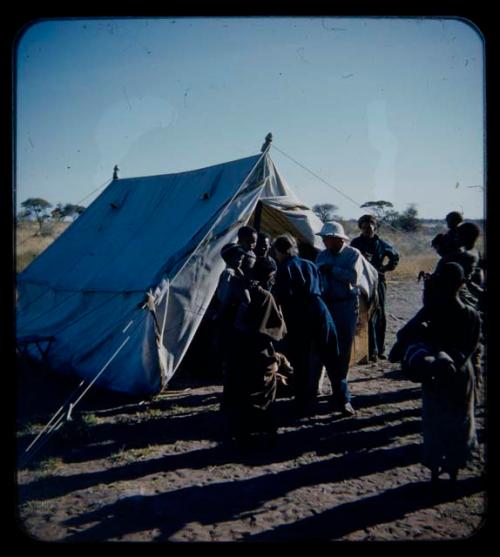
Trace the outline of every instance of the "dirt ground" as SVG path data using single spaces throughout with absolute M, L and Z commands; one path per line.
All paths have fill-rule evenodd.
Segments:
M 277 446 L 243 451 L 223 442 L 221 418 L 218 411 L 221 384 L 177 383 L 176 388 L 150 401 L 124 400 L 92 395 L 82 402 L 74 420 L 55 434 L 32 461 L 17 470 L 17 526 L 26 537 L 37 540 L 72 542 L 135 541 L 150 542 L 356 541 L 477 540 L 484 532 L 488 486 L 485 476 L 486 409 L 483 395 L 476 410 L 481 451 L 462 473 L 453 489 L 445 477 L 436 491 L 430 489 L 429 472 L 420 463 L 420 386 L 405 379 L 397 365 L 384 361 L 354 367 L 349 374 L 356 417 L 340 419 L 329 413 L 324 397 L 316 415 L 299 420 L 293 417 L 289 398 L 280 398 L 277 402 L 280 424 Z M 17 443 L 19 455 L 45 424 L 63 399 L 64 387 L 52 385 L 48 396 L 46 378 L 33 379 L 31 393 L 19 398 Z M 388 347 L 392 345 L 396 331 L 414 314 L 421 304 L 421 284 L 404 281 L 388 283 Z

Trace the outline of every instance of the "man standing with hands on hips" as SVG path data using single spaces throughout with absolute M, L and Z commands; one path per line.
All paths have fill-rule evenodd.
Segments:
M 362 256 L 359 250 L 345 243 L 349 239 L 340 223 L 332 221 L 325 223 L 318 235 L 321 236 L 326 249 L 320 252 L 317 257 L 316 263 L 320 271 L 322 286 L 322 295 L 332 315 L 336 325 L 340 352 L 336 380 L 332 387 L 332 405 L 334 411 L 339 411 L 346 416 L 352 416 L 356 414 L 351 402 L 351 396 L 348 386 L 348 373 L 352 347 L 355 335 L 359 309 L 359 287 L 363 269 Z
M 358 221 L 358 225 L 361 231 L 360 235 L 351 241 L 351 246 L 357 248 L 378 272 L 378 286 L 377 288 L 378 300 L 377 308 L 371 316 L 369 322 L 369 356 L 371 361 L 375 361 L 378 359 L 386 359 L 385 350 L 386 318 L 385 310 L 386 292 L 386 284 L 385 273 L 394 270 L 398 264 L 399 260 L 399 255 L 393 246 L 379 238 L 376 233 L 378 224 L 376 218 L 370 214 L 365 214 L 360 217 Z

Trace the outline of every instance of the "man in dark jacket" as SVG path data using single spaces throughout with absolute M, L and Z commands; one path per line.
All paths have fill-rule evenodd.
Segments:
M 314 413 L 316 404 L 321 368 L 316 365 L 318 361 L 325 366 L 333 391 L 332 399 L 340 397 L 342 389 L 346 389 L 339 374 L 339 349 L 336 325 L 333 318 L 321 297 L 321 292 L 319 271 L 314 263 L 298 257 L 298 248 L 296 239 L 286 234 L 277 237 L 273 243 L 273 250 L 278 262 L 278 268 L 273 292 L 282 309 L 288 332 L 283 345 L 283 350 L 289 359 L 294 369 L 294 390 L 297 413 L 302 416 Z
M 369 356 L 372 361 L 376 361 L 377 358 L 386 359 L 385 350 L 386 316 L 385 312 L 386 284 L 385 273 L 394 270 L 398 264 L 399 260 L 399 254 L 390 244 L 384 241 L 376 234 L 377 226 L 377 220 L 373 215 L 365 214 L 359 218 L 358 225 L 361 231 L 360 235 L 351 241 L 351 245 L 359 250 L 363 255 L 375 268 L 378 272 L 378 306 L 372 315 L 369 321 Z

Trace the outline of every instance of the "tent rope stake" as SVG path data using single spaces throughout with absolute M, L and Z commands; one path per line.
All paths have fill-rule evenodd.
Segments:
M 53 423 L 56 417 L 60 415 L 73 396 L 73 393 L 60 407 L 55 413 L 46 425 L 42 430 L 25 450 L 25 453 L 29 452 L 31 448 L 35 445 L 38 440 Z M 78 384 L 77 391 L 85 382 L 83 379 L 79 385 Z
M 56 412 L 49 421 L 44 428 L 32 442 L 24 451 L 26 457 L 23 463 L 24 466 L 29 462 L 36 452 L 44 446 L 53 432 L 57 430 L 62 425 L 63 421 L 70 421 L 72 412 L 76 406 L 101 375 L 103 374 L 110 364 L 131 338 L 128 335 L 118 348 L 74 402 L 72 402 L 73 397 L 77 396 L 78 392 L 85 383 L 85 379 L 80 383 L 77 388 Z M 46 436 L 39 447 L 33 450 L 36 444 L 45 434 Z M 34 451 L 29 454 L 30 450 Z

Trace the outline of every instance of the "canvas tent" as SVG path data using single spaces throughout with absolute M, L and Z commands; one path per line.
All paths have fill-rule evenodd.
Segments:
M 266 151 L 261 154 L 193 171 L 146 177 L 115 179 L 72 225 L 18 276 L 17 338 L 26 340 L 25 349 L 32 357 L 39 358 L 41 353 L 29 339 L 52 339 L 44 355 L 52 369 L 90 381 L 105 368 L 97 382 L 99 386 L 120 392 L 141 394 L 156 393 L 166 386 L 180 365 L 214 294 L 224 263 L 219 254 L 222 245 L 236 240 L 238 227 L 259 220 L 261 229 L 274 234 L 290 231 L 303 246 L 323 248 L 320 238 L 315 235 L 323 223 L 296 198 Z M 364 287 L 369 295 L 372 285 L 368 279 Z

